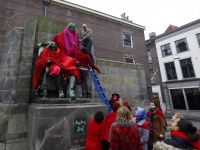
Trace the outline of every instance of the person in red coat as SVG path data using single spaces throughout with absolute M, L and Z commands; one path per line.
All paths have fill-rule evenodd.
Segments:
M 101 73 L 100 69 L 95 65 L 94 64 L 91 59 L 87 52 L 87 48 L 86 47 L 82 47 L 81 51 L 79 51 L 76 49 L 76 45 L 74 51 L 74 56 L 77 60 L 78 62 L 79 60 L 79 69 L 81 76 L 82 82 L 84 83 L 86 92 L 87 92 L 87 99 L 89 96 L 88 78 L 87 80 L 88 77 L 88 64 L 99 73 Z
M 115 102 L 112 107 L 113 111 L 108 114 L 107 115 L 104 120 L 103 123 L 102 131 L 101 134 L 101 138 L 103 145 L 103 150 L 109 150 L 110 143 L 109 142 L 109 137 L 110 129 L 111 125 L 115 122 L 117 113 L 116 113 L 119 107 L 121 107 L 121 105 L 117 102 Z
M 88 125 L 88 129 L 86 141 L 85 148 L 85 150 L 102 150 L 102 145 L 100 137 L 102 128 L 102 122 L 104 118 L 103 112 L 99 111 L 95 114 L 94 119 L 90 120 L 89 124 Z

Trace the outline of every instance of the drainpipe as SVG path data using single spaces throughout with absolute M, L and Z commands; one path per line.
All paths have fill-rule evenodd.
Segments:
M 47 10 L 49 3 L 50 5 L 50 0 L 43 0 L 44 6 L 44 18 L 46 18 L 47 14 Z

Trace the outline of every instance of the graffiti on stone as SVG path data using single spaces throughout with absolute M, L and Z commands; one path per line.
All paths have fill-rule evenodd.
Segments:
M 104 83 L 113 84 L 135 84 L 136 83 L 136 79 L 132 77 L 127 77 L 113 76 L 99 76 L 99 80 Z
M 81 134 L 86 133 L 86 118 L 82 118 L 84 119 L 75 119 L 74 122 L 74 133 L 77 134 Z

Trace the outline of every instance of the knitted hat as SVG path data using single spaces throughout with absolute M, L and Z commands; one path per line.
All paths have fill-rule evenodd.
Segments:
M 114 103 L 112 106 L 113 112 L 117 112 L 118 108 L 122 106 L 118 103 Z
M 119 100 L 120 97 L 119 94 L 115 93 L 113 93 L 111 97 L 110 101 L 113 103 Z
M 147 115 L 146 110 L 140 107 L 137 108 L 136 122 L 137 123 L 141 120 L 147 117 Z

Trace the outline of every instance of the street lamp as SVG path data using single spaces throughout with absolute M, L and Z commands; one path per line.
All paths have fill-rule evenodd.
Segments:
M 50 3 L 50 0 L 43 0 L 44 6 L 44 18 L 46 18 L 47 14 L 47 8 Z

